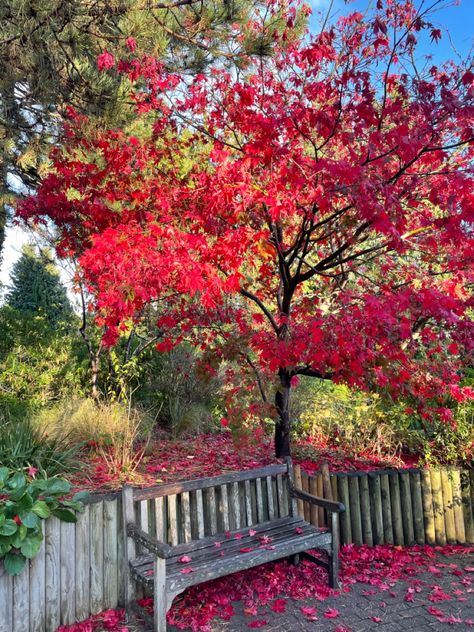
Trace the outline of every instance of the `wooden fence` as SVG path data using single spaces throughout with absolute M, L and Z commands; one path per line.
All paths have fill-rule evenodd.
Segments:
M 336 473 L 330 476 L 333 498 L 345 503 L 346 511 L 340 516 L 341 540 L 343 544 L 351 543 L 372 545 L 383 544 L 408 545 L 415 544 L 441 545 L 474 543 L 474 471 L 461 470 L 457 468 L 432 468 L 434 469 L 387 470 L 366 472 Z M 315 495 L 323 496 L 323 475 L 308 476 L 296 465 L 295 478 L 298 486 Z M 327 526 L 326 517 L 323 510 L 298 500 L 298 511 L 310 522 L 319 526 Z
M 6 574 L 0 561 L 0 632 L 54 632 L 61 624 L 70 624 L 84 619 L 105 609 L 117 607 L 123 596 L 124 589 L 122 580 L 123 550 L 121 500 L 118 494 L 98 497 L 86 504 L 84 512 L 79 515 L 77 524 L 60 522 L 56 517 L 44 521 L 44 541 L 40 553 L 19 576 L 12 578 Z
M 0 561 L 0 632 L 55 632 L 60 625 L 75 623 L 103 610 L 123 603 L 124 588 L 123 569 L 124 565 L 121 498 L 118 493 L 91 498 L 76 524 L 61 523 L 56 519 L 48 519 L 44 524 L 45 541 L 40 553 L 18 577 L 12 578 L 6 574 Z M 474 473 L 451 468 L 433 470 L 398 470 L 334 474 L 330 476 L 332 495 L 346 504 L 347 511 L 341 515 L 342 542 L 373 545 L 381 543 L 408 544 L 474 543 Z M 163 516 L 162 535 L 171 543 L 184 527 L 179 522 L 187 520 L 183 506 L 176 511 L 172 503 L 161 508 L 161 513 L 157 514 L 146 504 L 154 501 L 141 500 L 134 505 L 138 524 L 151 533 L 159 531 L 154 514 Z M 308 476 L 295 466 L 295 478 L 302 488 L 314 494 L 324 496 L 322 475 Z M 323 511 L 298 500 L 299 511 L 313 524 L 326 526 L 326 517 Z M 229 525 L 225 502 L 217 502 L 215 519 L 209 522 L 211 531 Z M 258 511 L 258 488 L 250 496 L 252 505 L 246 513 L 251 516 Z M 204 501 L 204 512 L 208 509 L 208 497 Z

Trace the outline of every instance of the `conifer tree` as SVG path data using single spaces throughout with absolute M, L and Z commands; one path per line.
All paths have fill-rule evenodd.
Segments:
M 33 317 L 40 316 L 49 327 L 53 328 L 70 323 L 73 316 L 73 310 L 65 288 L 60 279 L 59 272 L 48 251 L 41 251 L 38 255 L 32 246 L 25 246 L 21 256 L 14 266 L 11 276 L 11 286 L 7 298 L 7 305 L 24 315 Z

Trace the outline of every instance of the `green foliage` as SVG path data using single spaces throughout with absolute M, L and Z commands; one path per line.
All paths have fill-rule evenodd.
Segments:
M 298 436 L 312 438 L 335 447 L 340 447 L 347 455 L 363 455 L 392 456 L 404 453 L 418 456 L 422 462 L 470 466 L 474 453 L 474 402 L 450 403 L 453 414 L 452 424 L 435 416 L 426 418 L 415 411 L 405 402 L 395 402 L 379 393 L 366 393 L 326 381 L 303 380 L 296 391 L 293 405 L 294 431 Z
M 35 424 L 30 417 L 24 416 L 15 418 L 0 410 L 0 463 L 6 467 L 19 469 L 32 467 L 39 471 L 42 475 L 49 476 L 66 473 L 78 469 L 77 455 L 79 446 L 71 443 L 65 433 L 61 438 L 49 436 L 46 432 Z
M 154 411 L 161 422 L 170 429 L 174 436 L 184 433 L 206 432 L 215 427 L 213 420 L 219 412 L 219 390 L 221 385 L 219 378 L 212 378 L 199 372 L 199 355 L 183 344 L 168 353 L 154 354 L 149 356 L 147 369 L 142 378 L 140 387 L 135 394 L 138 399 L 144 402 L 147 408 Z
M 35 417 L 35 425 L 41 428 L 55 441 L 61 444 L 66 440 L 75 445 L 86 444 L 98 453 L 112 480 L 132 480 L 147 448 L 153 427 L 153 420 L 139 408 L 133 408 L 130 403 L 119 401 L 97 403 L 90 399 L 72 401 L 64 401 L 53 407 L 42 411 Z
M 43 539 L 41 521 L 49 517 L 54 516 L 65 522 L 76 522 L 75 512 L 81 509 L 84 495 L 77 495 L 71 500 L 62 500 L 64 496 L 70 493 L 71 487 L 69 482 L 60 478 L 34 478 L 35 472 L 31 470 L 28 476 L 20 470 L 7 467 L 0 467 L 0 558 L 4 558 L 4 566 L 7 573 L 11 575 L 18 575 L 23 569 L 28 559 L 33 559 L 38 553 L 41 547 Z
M 86 371 L 87 361 L 86 351 L 77 331 L 78 322 L 60 279 L 56 266 L 50 261 L 48 252 L 44 251 L 37 255 L 31 247 L 27 247 L 13 269 L 11 285 L 6 304 L 0 310 L 0 405 L 26 410 L 35 410 L 82 391 L 82 385 L 87 379 Z
M 393 455 L 401 451 L 408 441 L 412 442 L 416 439 L 407 422 L 400 417 L 388 415 L 383 399 L 377 393 L 366 393 L 327 381 L 303 378 L 296 393 L 293 414 L 298 420 L 295 430 L 299 436 L 317 438 L 322 442 L 326 441 L 332 445 L 341 447 L 351 454 Z
M 83 383 L 87 378 L 87 360 L 84 348 L 80 341 L 77 333 L 59 328 L 52 329 L 43 316 L 32 317 L 6 306 L 0 309 L 0 330 L 2 334 L 0 342 L 0 405 L 33 410 L 49 405 L 65 397 L 70 397 L 83 391 Z
M 51 253 L 43 250 L 37 255 L 33 247 L 28 246 L 23 249 L 22 257 L 15 263 L 11 276 L 11 286 L 7 298 L 7 304 L 21 314 L 31 318 L 40 317 L 44 319 L 45 324 L 52 328 L 70 326 L 73 321 L 73 310 L 65 289 L 60 280 L 57 268 L 53 261 Z

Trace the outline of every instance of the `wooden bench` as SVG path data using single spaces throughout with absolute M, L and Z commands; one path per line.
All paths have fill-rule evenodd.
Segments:
M 209 478 L 166 484 L 144 489 L 125 486 L 123 490 L 123 507 L 126 563 L 126 607 L 133 607 L 136 597 L 136 583 L 154 594 L 154 621 L 150 621 L 156 632 L 166 632 L 166 614 L 175 596 L 191 586 L 275 560 L 290 557 L 296 564 L 301 553 L 328 569 L 330 587 L 338 587 L 338 554 L 339 544 L 338 513 L 345 510 L 342 503 L 317 497 L 295 488 L 291 460 L 287 459 L 286 464 L 278 464 L 258 469 L 231 473 Z M 307 522 L 297 514 L 296 498 L 325 508 L 330 516 L 331 530 L 321 530 Z M 327 562 L 308 553 L 312 549 L 327 551 Z

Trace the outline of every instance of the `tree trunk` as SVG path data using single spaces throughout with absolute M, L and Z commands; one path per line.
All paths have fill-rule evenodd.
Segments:
M 277 411 L 278 417 L 275 424 L 275 453 L 277 458 L 291 456 L 290 449 L 290 413 L 289 406 L 290 400 L 291 378 L 288 372 L 280 370 L 279 374 L 280 380 L 280 387 L 277 392 L 275 398 L 275 404 Z
M 91 378 L 91 396 L 94 402 L 98 403 L 100 396 L 98 386 L 98 382 L 100 363 L 100 356 L 101 346 L 98 351 L 90 354 Z

